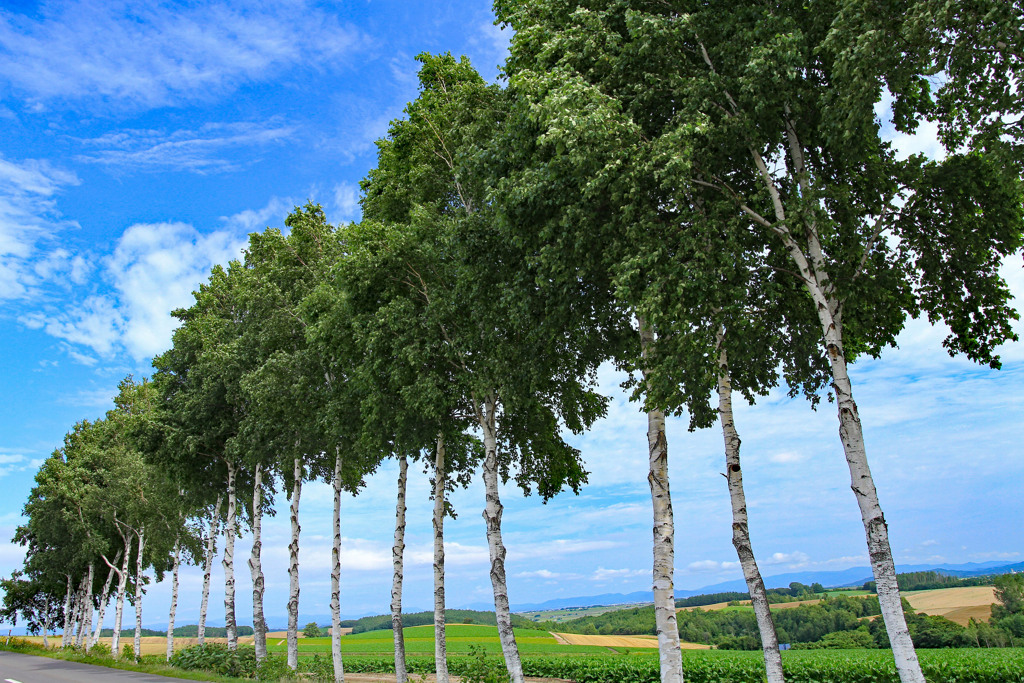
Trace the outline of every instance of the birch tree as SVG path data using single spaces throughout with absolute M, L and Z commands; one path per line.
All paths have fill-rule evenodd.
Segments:
M 921 312 L 951 325 L 946 347 L 995 366 L 994 345 L 1013 337 L 1007 289 L 995 270 L 999 261 L 1020 247 L 1020 180 L 989 152 L 954 153 L 940 164 L 917 156 L 902 161 L 880 137 L 873 106 L 881 100 L 880 82 L 895 92 L 894 126 L 909 133 L 931 107 L 925 80 L 929 69 L 903 41 L 876 52 L 882 32 L 864 32 L 865 5 L 840 2 L 811 9 L 797 4 L 772 7 L 710 5 L 670 7 L 654 4 L 597 3 L 545 3 L 546 17 L 571 20 L 590 55 L 602 53 L 635 69 L 580 68 L 565 58 L 560 99 L 574 110 L 609 99 L 608 93 L 643 81 L 645 90 L 621 101 L 618 111 L 630 114 L 633 129 L 649 137 L 653 127 L 674 130 L 676 166 L 689 176 L 684 185 L 707 189 L 733 204 L 733 232 L 762 242 L 767 267 L 783 267 L 805 292 L 793 302 L 818 319 L 817 348 L 799 347 L 807 358 L 826 358 L 839 411 L 841 437 L 866 534 L 883 610 L 901 680 L 923 681 L 903 618 L 885 524 L 869 468 L 847 366 L 860 353 L 876 354 L 893 341 L 907 316 Z M 543 30 L 516 37 L 535 52 L 544 42 Z M 500 4 L 525 25 L 531 15 L 511 2 Z M 543 142 L 566 142 L 565 129 L 550 131 Z M 607 115 L 614 108 L 598 106 L 585 112 Z
M 491 560 L 491 575 L 500 640 L 509 674 L 515 682 L 523 677 L 510 620 L 500 524 L 502 510 L 498 480 L 512 477 L 528 492 L 534 484 L 545 498 L 567 485 L 576 489 L 585 477 L 577 452 L 559 439 L 557 426 L 559 417 L 576 430 L 603 412 L 602 401 L 575 382 L 564 385 L 561 370 L 571 364 L 586 368 L 594 359 L 545 334 L 544 324 L 552 302 L 536 298 L 530 275 L 515 268 L 523 259 L 510 245 L 498 243 L 491 236 L 492 213 L 485 200 L 484 176 L 468 172 L 500 117 L 503 106 L 498 91 L 487 87 L 464 58 L 420 56 L 421 96 L 407 108 L 408 120 L 393 123 L 388 138 L 378 142 L 378 165 L 364 182 L 362 248 L 371 254 L 382 277 L 398 281 L 389 285 L 394 297 L 386 305 L 392 314 L 410 322 L 403 335 L 410 347 L 432 339 L 444 364 L 451 368 L 449 390 L 457 390 L 462 413 L 471 416 L 484 441 L 483 475 L 486 493 L 485 517 Z M 500 282 L 502 288 L 523 297 L 505 306 L 496 296 Z M 376 220 L 396 221 L 401 227 L 374 226 Z M 522 352 L 523 363 L 512 361 Z

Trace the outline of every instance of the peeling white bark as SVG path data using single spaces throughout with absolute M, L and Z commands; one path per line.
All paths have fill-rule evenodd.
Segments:
M 138 540 L 138 544 L 136 560 L 136 574 L 134 599 L 135 617 L 134 650 L 136 661 L 141 658 L 142 603 L 143 568 L 144 538 L 145 531 L 143 526 L 137 534 Z
M 496 405 L 493 397 L 489 397 L 477 408 L 479 422 L 484 434 L 485 456 L 482 471 L 485 487 L 486 503 L 483 515 L 486 525 L 490 559 L 491 563 L 490 574 L 493 592 L 498 633 L 508 672 L 512 683 L 525 683 L 519 653 L 511 623 L 507 583 L 504 562 L 506 553 L 501 534 L 501 521 L 503 509 L 499 494 L 499 473 L 496 438 Z
M 290 509 L 291 525 L 291 541 L 289 545 L 289 591 L 288 614 L 287 649 L 287 663 L 292 670 L 296 670 L 298 661 L 298 613 L 300 588 L 299 583 L 299 537 L 301 529 L 298 516 L 303 474 L 302 462 L 300 458 L 295 458 L 293 474 L 294 478 Z
M 88 573 L 82 579 L 76 598 L 74 637 L 74 647 L 77 649 L 82 646 L 84 631 L 86 627 L 86 621 L 85 617 L 86 611 L 86 598 L 87 582 L 89 578 Z
M 868 463 L 862 429 L 844 354 L 842 307 L 828 274 L 816 224 L 813 217 L 809 218 L 803 230 L 807 246 L 805 251 L 796 240 L 788 225 L 780 189 L 759 153 L 751 148 L 753 160 L 772 199 L 776 221 L 773 225 L 762 217 L 754 219 L 771 230 L 782 242 L 814 304 L 823 333 L 824 344 L 830 362 L 840 425 L 840 436 L 851 477 L 851 487 L 856 497 L 865 531 L 870 559 L 883 619 L 890 641 L 896 667 L 901 683 L 925 683 L 903 611 L 886 525 Z M 808 195 L 810 179 L 805 167 L 802 145 L 793 122 L 786 121 L 786 134 L 791 158 L 803 192 Z
M 733 543 L 747 584 L 759 630 L 768 683 L 784 683 L 784 676 L 776 629 L 772 618 L 764 584 L 754 556 L 749 534 L 748 516 L 740 462 L 740 451 L 741 441 L 735 426 L 731 397 L 732 392 L 727 351 L 724 347 L 724 332 L 720 331 L 718 336 L 719 356 L 719 374 L 718 378 L 719 412 L 724 441 L 726 462 L 726 475 L 732 508 Z
M 396 683 L 407 683 L 408 679 L 402 617 L 402 596 L 404 572 L 404 558 L 406 518 L 406 496 L 408 461 L 404 453 L 399 456 L 399 473 L 397 486 L 396 518 L 393 548 L 393 582 L 391 596 L 392 627 L 395 657 Z
M 64 606 L 64 614 L 62 634 L 62 647 L 69 645 L 69 639 L 72 617 L 71 613 L 72 607 L 72 580 L 70 575 L 66 575 L 67 579 L 67 585 L 66 596 Z
M 237 509 L 235 476 L 236 472 L 234 462 L 228 461 L 227 496 L 228 505 L 225 523 L 225 548 L 222 562 L 225 576 L 225 619 L 227 642 L 228 650 L 237 650 L 237 635 L 235 599 L 234 550 L 237 522 L 236 508 Z
M 115 604 L 115 619 L 111 642 L 111 650 L 115 658 L 120 658 L 119 645 L 127 583 L 132 543 L 131 533 L 123 533 L 125 547 L 121 567 L 117 570 L 118 576 L 118 586 Z
M 90 561 L 87 577 L 87 583 L 85 597 L 83 619 L 83 628 L 80 633 L 78 646 L 84 645 L 87 652 L 91 644 L 90 640 L 93 628 L 94 610 L 93 590 L 95 575 L 95 570 L 94 563 Z
M 48 633 L 50 626 L 50 611 L 49 613 L 50 598 L 46 597 L 44 604 L 44 618 L 42 639 L 43 647 L 47 649 L 49 648 L 48 637 Z
M 437 439 L 435 463 L 434 500 L 433 518 L 434 550 L 433 566 L 434 574 L 434 612 L 436 677 L 437 683 L 449 683 L 449 674 L 447 661 L 445 628 L 446 624 L 445 585 L 444 523 L 446 490 L 446 479 L 445 444 L 443 435 L 439 434 Z
M 925 683 L 904 614 L 886 524 L 869 467 L 858 410 L 852 395 L 852 388 L 846 369 L 846 363 L 841 353 L 830 353 L 840 424 L 840 433 L 851 477 L 851 487 L 856 497 L 865 531 L 878 599 L 899 675 L 902 683 Z
M 261 464 L 257 463 L 254 475 L 253 504 L 253 541 L 249 564 L 253 589 L 253 622 L 255 655 L 258 662 L 263 660 L 267 654 L 267 645 L 266 638 L 267 628 L 265 619 L 263 602 L 265 586 L 265 579 L 261 564 L 261 551 L 262 547 L 261 532 L 261 518 L 262 471 Z
M 648 478 L 652 498 L 653 516 L 653 589 L 661 678 L 662 683 L 680 683 L 684 680 L 679 636 L 675 609 L 674 586 L 674 523 L 668 472 L 668 458 L 664 410 L 648 410 L 649 473 Z M 646 359 L 651 355 L 655 335 L 643 316 L 637 314 L 642 356 Z
M 208 607 L 212 568 L 212 564 L 216 553 L 216 538 L 218 534 L 222 496 L 218 495 L 210 522 L 204 555 L 204 573 L 202 593 L 197 635 L 197 644 L 204 645 L 205 629 Z
M 177 603 L 178 603 L 179 585 L 180 551 L 180 537 L 176 537 L 174 549 L 172 575 L 172 593 L 169 611 L 169 617 L 167 633 L 167 637 L 166 660 L 170 661 L 174 652 L 174 633 Z
M 115 574 L 115 567 L 109 565 L 108 576 L 104 584 L 99 605 L 97 623 L 90 642 L 90 647 L 98 642 L 100 637 L 103 625 L 106 606 L 109 601 L 110 591 L 112 584 L 112 580 Z M 122 551 L 119 550 L 113 561 L 115 565 L 120 560 Z
M 340 448 L 336 448 L 336 458 L 332 482 L 334 495 L 331 588 L 332 638 L 332 659 L 335 683 L 344 683 L 344 672 L 340 638 L 340 563 L 341 537 L 340 514 L 342 491 L 341 471 L 342 457 Z

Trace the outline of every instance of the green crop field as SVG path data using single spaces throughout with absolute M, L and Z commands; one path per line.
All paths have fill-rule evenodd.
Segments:
M 529 676 L 555 678 L 584 683 L 659 683 L 657 651 L 560 644 L 546 632 L 516 628 L 516 636 L 523 658 L 524 672 Z M 899 683 L 889 650 L 808 650 L 783 652 L 787 683 Z M 970 649 L 918 650 L 919 657 L 929 683 L 1024 683 L 1024 648 Z M 765 679 L 761 652 L 702 650 L 682 652 L 687 683 L 759 683 Z M 470 671 L 482 654 L 492 672 L 503 670 L 496 628 L 477 625 L 448 625 L 449 668 L 454 675 Z M 342 637 L 342 646 L 346 672 L 393 672 L 392 632 L 381 630 Z M 433 671 L 433 626 L 405 628 L 409 671 L 423 675 Z M 315 676 L 328 675 L 330 646 L 329 638 L 299 639 L 303 665 Z M 269 642 L 271 651 L 280 654 L 286 649 L 283 640 Z
M 468 654 L 474 646 L 489 654 L 500 654 L 501 650 L 496 628 L 491 626 L 450 624 L 446 626 L 447 650 L 450 655 Z M 606 647 L 559 644 L 549 633 L 528 629 L 514 629 L 521 654 L 607 654 L 613 652 Z M 393 638 L 391 630 L 377 630 L 356 634 L 341 637 L 343 655 L 393 653 Z M 427 625 L 407 628 L 403 630 L 407 655 L 432 655 L 434 651 L 434 626 Z M 300 654 L 330 653 L 331 649 L 331 638 L 303 639 L 299 640 Z M 268 651 L 273 652 L 286 652 L 286 642 L 282 639 L 268 641 Z

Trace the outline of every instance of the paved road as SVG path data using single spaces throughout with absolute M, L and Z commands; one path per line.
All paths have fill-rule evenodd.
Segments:
M 187 680 L 119 670 L 92 665 L 53 659 L 46 657 L 8 652 L 0 652 L 0 682 L 13 683 L 100 683 L 108 681 L 119 683 L 165 683 L 176 680 Z

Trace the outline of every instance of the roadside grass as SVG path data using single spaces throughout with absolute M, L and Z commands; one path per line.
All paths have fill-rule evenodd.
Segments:
M 163 657 L 156 655 L 144 655 L 138 663 L 123 659 L 118 660 L 109 655 L 98 655 L 68 648 L 43 648 L 42 645 L 18 638 L 10 638 L 8 644 L 7 639 L 0 639 L 0 651 L 6 651 L 45 657 L 52 659 L 101 666 L 108 668 L 189 680 L 204 681 L 211 681 L 215 683 L 241 683 L 247 679 L 221 676 L 203 671 L 190 671 L 168 665 Z

